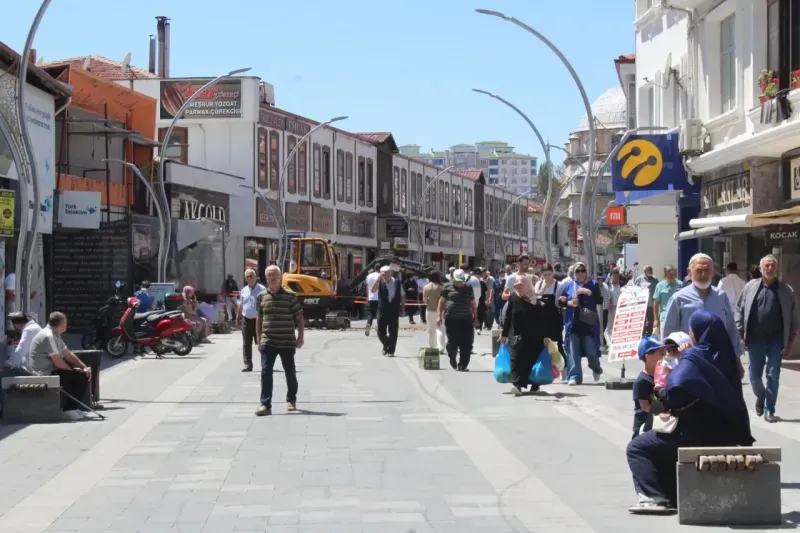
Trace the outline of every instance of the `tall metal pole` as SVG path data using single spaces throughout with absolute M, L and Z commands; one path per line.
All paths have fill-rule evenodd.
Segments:
M 284 235 L 288 234 L 288 229 L 283 213 L 282 205 L 283 185 L 283 181 L 285 174 L 297 151 L 314 132 L 323 127 L 330 125 L 331 123 L 347 119 L 347 116 L 338 116 L 327 121 L 316 125 L 298 141 L 284 162 L 278 181 L 278 188 L 277 192 L 278 196 L 279 214 L 278 220 L 283 226 Z M 286 246 L 285 240 L 281 240 L 279 244 L 279 250 L 278 254 L 279 262 L 278 264 L 282 266 L 285 262 Z
M 589 155 L 588 168 L 591 173 L 594 163 L 596 147 L 595 136 L 595 123 L 589 99 L 582 82 L 574 68 L 563 53 L 548 39 L 542 34 L 533 28 L 513 17 L 509 17 L 500 12 L 483 9 L 475 9 L 480 14 L 494 16 L 513 23 L 535 36 L 553 51 L 559 58 L 568 70 L 572 77 L 581 95 L 586 111 L 589 127 Z M 582 220 L 590 220 L 587 210 L 588 174 L 583 186 L 581 196 L 581 210 L 584 215 Z M 594 276 L 596 267 L 594 258 L 588 258 L 587 267 L 591 276 Z
M 540 233 L 543 242 L 548 242 L 547 228 L 546 227 L 548 209 L 550 209 L 551 199 L 553 194 L 552 177 L 552 169 L 549 145 L 544 139 L 535 125 L 524 112 L 523 112 L 516 106 L 502 97 L 484 90 L 478 89 L 473 89 L 473 91 L 493 98 L 503 103 L 509 107 L 522 117 L 533 131 L 540 143 L 545 154 L 546 162 L 545 164 L 550 174 L 547 186 L 547 195 L 542 215 L 542 220 Z M 550 247 L 545 247 L 545 257 L 548 263 L 552 263 L 552 255 Z
M 159 249 L 158 259 L 159 267 L 159 281 L 166 280 L 167 264 L 169 256 L 169 248 L 171 244 L 171 215 L 169 205 L 169 200 L 166 193 L 166 179 L 165 175 L 166 155 L 166 151 L 168 147 L 172 132 L 177 122 L 193 101 L 207 90 L 222 80 L 250 71 L 252 69 L 248 67 L 231 71 L 225 74 L 219 76 L 206 83 L 186 100 L 175 115 L 165 134 L 159 153 L 159 182 L 164 211 L 166 213 L 165 222 L 166 231 L 162 238 L 162 245 Z
M 157 194 L 152 185 L 142 174 L 135 164 L 123 160 L 110 158 L 104 159 L 101 162 L 117 163 L 121 164 L 131 169 L 136 177 L 137 177 L 144 186 L 152 198 L 157 212 L 159 223 L 159 235 L 161 241 L 163 239 L 165 231 L 164 214 Z M 164 282 L 157 271 L 159 282 Z M 160 267 L 157 264 L 157 269 Z
M 17 250 L 17 284 L 19 289 L 18 293 L 21 304 L 21 311 L 27 314 L 29 307 L 29 300 L 31 268 L 31 261 L 35 250 L 40 206 L 40 200 L 38 186 L 38 174 L 34 152 L 26 121 L 25 102 L 27 75 L 31 52 L 36 33 L 43 17 L 52 0 L 43 0 L 29 30 L 21 58 L 18 76 L 17 99 L 17 113 L 23 149 L 27 154 L 30 175 L 20 176 L 20 198 L 21 210 L 26 213 L 32 208 L 29 231 L 27 217 L 21 217 L 21 224 Z M 30 201 L 27 188 L 30 184 L 32 191 L 32 201 Z M 18 170 L 23 173 L 23 166 Z

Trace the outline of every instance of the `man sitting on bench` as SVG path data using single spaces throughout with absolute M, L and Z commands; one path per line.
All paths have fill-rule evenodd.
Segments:
M 42 329 L 36 321 L 27 317 L 23 312 L 16 312 L 9 315 L 13 328 L 21 332 L 20 340 L 8 357 L 4 369 L 0 370 L 1 377 L 18 376 L 28 376 L 33 374 L 33 366 L 30 354 L 30 349 L 33 339 Z
M 73 353 L 68 349 L 61 336 L 67 330 L 67 318 L 62 312 L 54 312 L 49 315 L 47 326 L 35 336 L 31 344 L 30 351 L 34 371 L 41 375 L 59 375 L 61 390 L 69 395 L 63 397 L 62 409 L 75 419 L 83 418 L 82 406 L 72 398 L 82 401 L 87 391 L 92 371 Z

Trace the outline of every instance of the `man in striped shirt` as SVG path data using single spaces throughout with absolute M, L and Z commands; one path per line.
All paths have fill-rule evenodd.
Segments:
M 257 417 L 271 415 L 273 384 L 273 370 L 276 359 L 280 357 L 286 378 L 288 411 L 295 411 L 298 386 L 296 375 L 295 356 L 296 349 L 302 348 L 304 341 L 304 326 L 302 306 L 296 296 L 282 287 L 282 274 L 278 266 L 272 265 L 266 268 L 267 289 L 259 294 L 256 324 L 256 334 L 261 353 L 261 404 L 256 412 Z M 296 338 L 295 328 L 298 332 Z

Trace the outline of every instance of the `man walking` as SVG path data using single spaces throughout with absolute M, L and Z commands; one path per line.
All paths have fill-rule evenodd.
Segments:
M 676 332 L 690 332 L 689 319 L 692 313 L 699 309 L 705 309 L 718 315 L 724 323 L 735 352 L 739 357 L 744 353 L 738 329 L 734 318 L 733 309 L 725 293 L 712 285 L 712 279 L 714 275 L 714 267 L 712 258 L 706 254 L 697 253 L 690 260 L 688 269 L 691 276 L 692 284 L 677 291 L 669 301 L 662 325 L 662 339 Z M 740 376 L 744 377 L 744 369 L 740 358 L 736 358 Z
M 767 422 L 776 422 L 775 412 L 777 400 L 782 359 L 790 355 L 800 326 L 800 315 L 797 308 L 793 289 L 787 284 L 778 280 L 778 262 L 771 254 L 761 258 L 760 265 L 762 278 L 752 280 L 746 284 L 736 305 L 735 317 L 738 330 L 748 348 L 749 360 L 749 378 L 753 392 L 757 399 L 755 409 L 758 416 L 763 416 Z M 765 365 L 767 370 L 767 385 L 765 390 L 763 376 Z
M 258 313 L 258 297 L 261 292 L 265 290 L 264 286 L 257 282 L 256 274 L 253 269 L 247 269 L 244 273 L 246 284 L 242 289 L 240 293 L 241 304 L 238 306 L 236 324 L 242 330 L 243 346 L 243 354 L 244 366 L 241 372 L 251 372 L 253 368 L 252 348 L 254 344 L 258 346 L 257 339 L 258 338 L 256 324 Z
M 652 306 L 654 298 L 654 293 L 659 280 L 653 276 L 653 267 L 647 264 L 644 268 L 644 274 L 640 276 L 636 279 L 635 284 L 640 287 L 647 287 L 649 291 L 649 304 L 646 311 L 646 314 L 644 330 L 644 336 L 651 336 L 654 328 L 654 311 Z
M 257 340 L 261 353 L 261 403 L 256 412 L 257 416 L 272 415 L 273 370 L 276 359 L 280 357 L 287 383 L 287 411 L 296 411 L 296 403 L 298 387 L 295 360 L 296 349 L 302 348 L 304 341 L 304 323 L 302 306 L 296 296 L 282 287 L 282 274 L 278 266 L 272 265 L 266 268 L 267 288 L 259 294 L 256 327 Z
M 666 316 L 667 306 L 671 297 L 684 286 L 677 278 L 677 270 L 671 265 L 664 266 L 664 278 L 656 285 L 651 304 L 653 308 L 654 324 L 654 332 L 658 330 L 658 337 L 666 340 L 666 336 L 661 336 L 661 328 Z
M 234 322 L 235 318 L 237 315 L 237 301 L 235 293 L 239 291 L 238 285 L 235 280 L 233 274 L 228 274 L 226 279 L 223 284 L 222 291 L 224 298 L 226 316 L 228 317 L 229 322 Z
M 373 271 L 367 275 L 366 282 L 365 282 L 368 300 L 368 308 L 369 314 L 365 328 L 365 335 L 369 337 L 373 321 L 378 316 L 378 308 L 379 302 L 377 289 L 373 290 L 379 280 L 381 275 L 378 271 Z
M 731 304 L 736 307 L 740 296 L 747 282 L 738 275 L 738 265 L 734 262 L 730 262 L 726 267 L 726 276 L 721 279 L 718 285 L 719 289 L 726 293 Z
M 444 286 L 437 310 L 437 323 L 440 327 L 444 323 L 447 337 L 446 349 L 451 367 L 459 371 L 466 371 L 471 357 L 474 337 L 473 327 L 477 324 L 477 304 L 474 291 L 467 283 L 467 274 L 460 268 L 454 272 L 452 281 Z M 460 351 L 460 359 L 456 359 Z
M 391 269 L 388 265 L 380 268 L 381 276 L 370 290 L 377 291 L 379 304 L 378 331 L 378 336 L 383 346 L 383 355 L 394 358 L 399 326 L 399 319 L 404 311 L 405 303 L 402 284 L 399 279 L 395 279 L 392 275 Z

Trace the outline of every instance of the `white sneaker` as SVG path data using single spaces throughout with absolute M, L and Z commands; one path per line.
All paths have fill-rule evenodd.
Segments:
M 370 325 L 367 325 L 365 328 L 365 336 L 370 336 L 370 332 L 371 328 Z
M 573 379 L 572 379 L 567 382 L 568 386 L 575 386 L 577 385 L 577 381 Z
M 593 372 L 592 376 L 595 383 L 599 382 L 600 378 L 602 374 L 600 373 Z
M 511 394 L 517 397 L 522 396 L 522 392 L 516 385 L 512 385 L 511 390 Z

